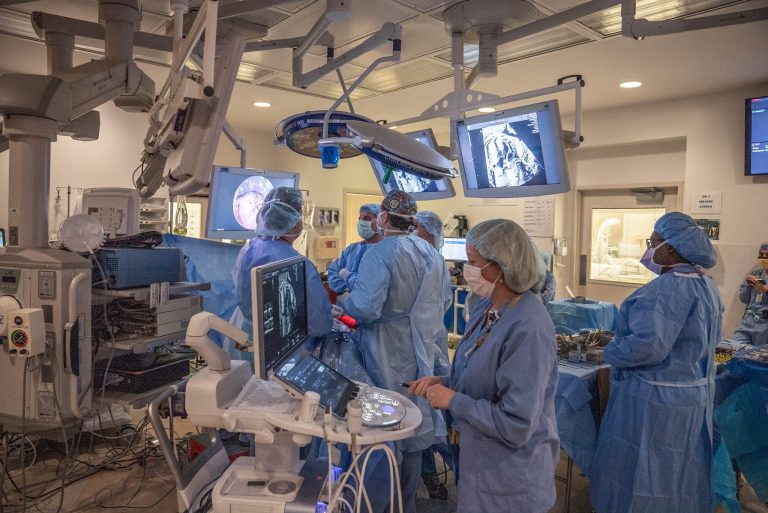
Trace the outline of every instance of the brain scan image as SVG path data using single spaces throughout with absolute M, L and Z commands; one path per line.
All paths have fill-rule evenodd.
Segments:
M 544 172 L 544 168 L 528 146 L 518 135 L 511 123 L 482 128 L 483 143 L 488 176 L 488 183 L 493 187 L 504 187 L 525 185 L 535 179 L 539 174 Z
M 272 184 L 268 179 L 261 176 L 251 176 L 243 181 L 238 187 L 235 193 L 233 201 L 233 212 L 236 222 L 243 228 L 249 230 L 255 230 L 257 225 L 257 215 L 264 203 L 267 195 L 273 188 Z
M 294 329 L 294 325 L 298 311 L 297 299 L 291 282 L 289 272 L 285 272 L 280 275 L 278 279 L 279 315 L 280 336 L 287 336 Z

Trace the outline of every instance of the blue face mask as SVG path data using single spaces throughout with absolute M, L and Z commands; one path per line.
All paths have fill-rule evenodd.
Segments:
M 643 265 L 652 272 L 658 275 L 662 273 L 663 266 L 655 262 L 653 258 L 655 251 L 660 247 L 666 243 L 666 240 L 657 246 L 648 248 L 645 253 L 640 260 L 641 264 Z
M 358 222 L 357 229 L 359 236 L 365 240 L 367 240 L 375 236 L 376 234 L 372 228 L 372 221 L 368 221 L 361 219 Z

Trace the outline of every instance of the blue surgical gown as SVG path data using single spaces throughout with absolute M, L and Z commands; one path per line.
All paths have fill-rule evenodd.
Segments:
M 558 381 L 557 356 L 554 327 L 543 305 L 532 291 L 523 294 L 517 303 L 501 311 L 499 320 L 491 328 L 482 344 L 475 348 L 477 342 L 486 331 L 486 314 L 491 304 L 490 298 L 483 298 L 475 305 L 466 333 L 455 354 L 449 386 L 456 392 L 450 403 L 451 427 L 460 433 L 458 500 L 458 513 L 546 513 L 556 502 L 554 473 L 560 450 L 554 402 Z
M 252 331 L 251 286 L 250 270 L 254 267 L 272 263 L 301 255 L 286 241 L 279 239 L 256 237 L 247 242 L 240 251 L 233 270 L 232 274 L 238 307 L 232 317 L 231 322 L 250 335 Z M 313 264 L 307 260 L 306 271 L 306 277 L 308 328 L 309 337 L 318 338 L 326 335 L 332 331 L 332 321 L 331 306 L 327 292 L 323 286 L 319 275 Z
M 340 257 L 331 263 L 328 268 L 328 283 L 332 290 L 338 293 L 342 293 L 348 290 L 352 290 L 358 277 L 358 270 L 363 256 L 374 244 L 362 241 L 351 244 L 344 249 Z M 339 270 L 346 268 L 351 273 L 344 279 L 339 276 Z
M 704 513 L 712 511 L 712 410 L 714 394 L 714 352 L 721 335 L 723 306 L 715 283 L 691 265 L 684 265 L 664 273 L 636 291 L 621 305 L 619 324 L 615 339 L 605 348 L 604 360 L 613 366 L 610 397 L 600 429 L 597 447 L 590 471 L 592 505 L 598 513 Z
M 747 305 L 745 312 L 743 316 L 741 325 L 730 339 L 740 342 L 755 345 L 764 345 L 768 343 L 768 293 L 761 293 L 756 289 L 747 283 L 744 283 L 740 286 L 739 295 L 740 300 Z M 762 267 L 758 267 L 749 273 L 759 278 L 768 279 L 768 273 Z
M 365 368 L 376 386 L 404 393 L 402 383 L 434 374 L 439 350 L 447 352 L 447 338 L 442 318 L 451 301 L 450 279 L 443 258 L 428 242 L 411 235 L 389 236 L 372 246 L 365 254 L 359 268 L 359 279 L 348 297 L 341 302 L 342 308 L 359 322 L 358 335 Z M 416 435 L 401 442 L 400 447 L 404 452 L 420 451 L 432 445 L 436 436 L 444 436 L 446 432 L 442 414 L 432 409 L 423 397 L 413 399 L 423 414 L 423 422 Z
M 556 281 L 554 275 L 551 271 L 546 271 L 545 280 L 544 284 L 539 295 L 541 298 L 543 303 L 545 304 L 555 299 L 556 285 Z

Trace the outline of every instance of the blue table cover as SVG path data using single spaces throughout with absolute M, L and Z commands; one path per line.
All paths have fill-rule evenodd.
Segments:
M 604 302 L 591 302 L 583 304 L 575 303 L 565 300 L 547 302 L 546 308 L 554 324 L 557 334 L 572 334 L 577 333 L 582 329 L 599 329 L 616 331 L 618 324 L 618 309 L 615 304 Z

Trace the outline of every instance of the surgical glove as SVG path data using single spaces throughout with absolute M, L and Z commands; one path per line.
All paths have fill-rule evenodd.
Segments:
M 348 269 L 344 268 L 343 268 L 341 269 L 340 269 L 338 274 L 341 279 L 346 280 L 347 278 L 351 273 Z
M 332 308 L 332 316 L 336 318 L 340 317 L 344 314 L 344 310 L 339 306 L 333 303 Z

